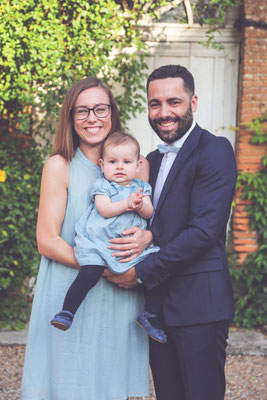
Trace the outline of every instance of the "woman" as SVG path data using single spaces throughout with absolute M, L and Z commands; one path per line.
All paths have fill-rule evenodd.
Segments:
M 100 176 L 100 169 L 98 165 L 101 145 L 108 134 L 120 128 L 119 114 L 113 95 L 107 86 L 97 78 L 85 78 L 74 85 L 67 94 L 62 107 L 52 156 L 46 163 L 43 172 L 37 228 L 37 237 L 38 249 L 42 256 L 35 292 L 27 344 L 22 385 L 22 400 L 126 400 L 128 396 L 145 396 L 149 394 L 148 373 L 148 355 L 147 336 L 134 322 L 143 306 L 143 295 L 137 290 L 125 290 L 109 283 L 103 277 L 90 292 L 76 314 L 75 323 L 70 331 L 64 332 L 54 329 L 49 323 L 50 318 L 60 307 L 66 291 L 77 274 L 78 264 L 74 256 L 73 248 L 76 222 L 88 206 L 88 198 L 92 185 Z M 113 246 L 117 255 L 123 256 L 127 260 L 133 259 L 151 242 L 151 233 L 133 227 L 123 234 L 133 234 L 121 239 L 121 243 Z M 148 168 L 146 164 L 139 178 L 147 180 Z

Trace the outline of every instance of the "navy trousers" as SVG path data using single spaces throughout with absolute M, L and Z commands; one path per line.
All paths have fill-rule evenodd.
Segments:
M 154 382 L 156 392 L 157 400 L 223 400 L 225 391 L 225 375 L 224 370 L 226 355 L 225 351 L 227 344 L 229 321 L 222 321 L 213 323 L 181 327 L 171 327 L 163 326 L 168 336 L 168 341 L 165 345 L 150 339 L 150 361 Z

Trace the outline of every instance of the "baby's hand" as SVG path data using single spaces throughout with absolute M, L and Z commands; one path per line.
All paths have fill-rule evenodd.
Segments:
M 128 206 L 127 211 L 133 211 L 133 210 L 137 211 L 141 209 L 143 205 L 143 198 L 146 196 L 142 194 L 142 188 L 141 188 L 135 193 L 133 193 L 129 196 L 128 201 Z

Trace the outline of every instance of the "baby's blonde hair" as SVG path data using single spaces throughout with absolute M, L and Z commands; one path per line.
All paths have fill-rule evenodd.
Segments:
M 136 153 L 138 161 L 140 158 L 140 146 L 137 140 L 131 135 L 127 133 L 125 133 L 121 131 L 116 131 L 108 135 L 102 146 L 100 158 L 103 159 L 104 154 L 107 147 L 113 147 L 118 146 L 122 144 L 126 144 L 130 143 L 134 145 L 136 148 Z

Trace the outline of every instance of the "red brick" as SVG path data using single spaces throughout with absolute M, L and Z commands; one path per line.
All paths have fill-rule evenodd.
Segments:
M 239 252 L 237 261 L 241 264 L 246 260 L 248 253 Z
M 254 245 L 236 245 L 238 246 L 234 246 L 235 250 L 238 252 L 245 252 L 249 253 L 254 252 L 258 249 L 258 246 Z
M 238 138 L 238 149 L 241 143 L 249 143 L 251 139 L 251 135 L 249 136 L 241 136 L 241 134 Z
M 248 166 L 244 164 L 238 164 L 238 169 L 242 171 L 243 172 L 255 173 L 261 170 L 262 168 L 262 166 L 260 164 L 253 167 L 252 166 Z
M 234 233 L 233 231 L 233 238 L 237 239 L 240 238 L 246 238 L 255 239 L 255 241 L 258 237 L 257 233 L 254 231 L 243 232 L 239 232 L 235 231 Z
M 266 30 L 255 27 L 245 26 L 243 32 L 243 39 L 241 47 L 242 64 L 240 70 L 240 81 L 238 105 L 238 124 L 248 122 L 255 118 L 267 113 L 267 92 L 266 88 L 267 76 L 267 34 Z M 233 236 L 234 246 L 238 253 L 238 262 L 243 263 L 248 253 L 257 250 L 257 233 L 251 230 L 245 208 L 249 201 L 241 199 L 242 191 L 241 187 L 237 192 L 235 198 L 235 206 L 233 212 Z M 258 172 L 262 167 L 262 158 L 266 151 L 266 146 L 256 146 L 250 143 L 252 135 L 248 128 L 243 128 L 236 132 L 236 156 L 238 167 L 241 171 Z M 243 6 L 244 16 L 248 19 L 256 21 L 265 21 L 267 13 L 267 4 L 266 0 L 243 0 Z
M 233 211 L 234 215 L 235 215 L 237 211 L 245 211 L 246 205 L 240 204 L 236 204 L 234 207 Z
M 236 203 L 238 204 L 247 205 L 251 203 L 250 201 L 246 199 L 242 199 L 240 198 L 242 191 L 241 189 L 238 189 L 236 193 L 235 200 Z
M 254 154 L 257 154 L 257 156 L 265 155 L 266 153 L 266 145 L 257 145 L 249 143 L 241 143 L 243 142 L 239 143 L 239 150 L 245 152 L 250 152 Z
M 235 214 L 235 218 L 245 218 L 243 219 L 247 218 L 247 212 L 245 211 L 236 211 Z M 236 223 L 238 223 L 237 220 Z
M 252 240 L 248 238 L 249 239 L 233 239 L 233 242 L 234 246 L 239 245 L 246 245 L 244 246 L 249 245 L 258 246 L 257 242 L 256 240 Z
M 250 227 L 249 225 L 245 225 L 237 224 L 233 223 L 233 229 L 239 231 L 246 231 L 246 232 L 248 231 Z

